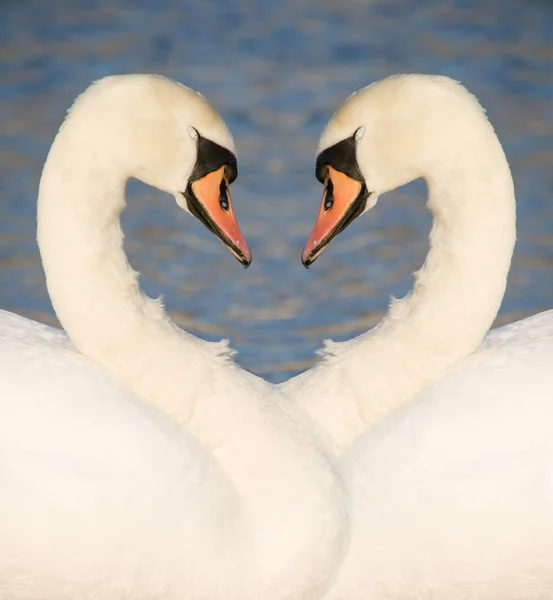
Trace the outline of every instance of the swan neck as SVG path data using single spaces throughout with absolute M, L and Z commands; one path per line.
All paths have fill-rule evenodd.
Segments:
M 434 216 L 429 251 L 423 266 L 414 276 L 414 288 L 405 298 L 392 301 L 387 315 L 374 329 L 345 343 L 328 343 L 322 353 L 325 362 L 292 381 L 283 388 L 299 398 L 304 409 L 323 425 L 335 441 L 337 450 L 347 447 L 360 433 L 411 398 L 448 369 L 477 349 L 495 319 L 503 297 L 516 236 L 515 196 L 510 171 L 499 141 L 490 127 L 482 136 L 476 153 L 473 144 L 463 156 L 453 143 L 449 157 L 444 151 L 442 162 L 422 173 L 428 184 L 428 206 Z
M 38 210 L 38 243 L 46 276 L 48 290 L 57 317 L 79 352 L 103 366 L 147 401 L 168 413 L 180 423 L 189 420 L 191 408 L 181 398 L 192 398 L 202 376 L 205 361 L 202 350 L 204 342 L 177 329 L 167 317 L 160 302 L 148 298 L 140 290 L 137 273 L 129 265 L 123 246 L 124 237 L 120 224 L 120 215 L 125 206 L 125 186 L 131 174 L 109 154 L 110 141 L 104 138 L 101 149 L 80 139 L 79 132 L 66 122 L 54 142 L 44 168 L 39 189 Z M 179 393 L 161 395 L 155 382 L 173 380 L 177 374 L 171 372 L 170 356 L 190 366 L 190 377 L 178 375 Z
M 487 153 L 467 156 L 463 162 L 458 156 L 427 173 L 428 205 L 433 215 L 429 252 L 423 266 L 414 276 L 414 286 L 408 297 L 392 302 L 387 315 L 376 329 L 360 340 L 366 340 L 365 347 L 370 353 L 369 380 L 372 393 L 367 398 L 362 411 L 364 421 L 369 424 L 408 399 L 450 367 L 477 349 L 495 319 L 504 295 L 516 234 L 515 196 L 510 171 L 501 147 L 494 135 L 486 146 Z

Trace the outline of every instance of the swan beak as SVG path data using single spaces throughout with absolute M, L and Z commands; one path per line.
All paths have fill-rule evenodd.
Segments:
M 221 240 L 234 257 L 246 268 L 250 265 L 252 258 L 246 241 L 240 229 L 233 211 L 229 187 L 225 177 L 225 166 L 208 174 L 192 183 L 191 188 L 192 193 L 186 196 L 190 212 Z
M 315 225 L 302 253 L 302 263 L 307 269 L 324 250 L 330 242 L 364 211 L 368 195 L 364 184 L 329 166 L 328 167 L 328 176 L 323 194 L 321 208 Z

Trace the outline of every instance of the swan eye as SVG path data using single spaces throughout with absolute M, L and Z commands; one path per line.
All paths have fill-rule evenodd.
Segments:
M 219 202 L 220 206 L 224 211 L 228 211 L 229 209 L 229 202 L 227 186 L 225 181 L 224 178 L 221 182 L 220 187 L 220 193 Z
M 334 203 L 334 193 L 333 184 L 331 179 L 329 179 L 326 186 L 325 199 L 324 206 L 324 210 L 327 211 L 331 209 Z

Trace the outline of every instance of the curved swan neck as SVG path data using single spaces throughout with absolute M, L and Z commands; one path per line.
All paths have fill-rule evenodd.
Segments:
M 457 157 L 454 164 L 444 165 L 426 175 L 428 187 L 428 205 L 433 215 L 433 224 L 430 236 L 430 248 L 422 269 L 415 274 L 415 282 L 412 292 L 404 299 L 391 304 L 390 310 L 382 325 L 391 330 L 400 329 L 404 341 L 420 348 L 444 346 L 438 353 L 446 353 L 441 365 L 457 360 L 475 349 L 490 327 L 499 309 L 504 293 L 516 236 L 516 217 L 514 192 L 510 172 L 501 147 L 497 144 L 494 151 L 493 144 L 484 157 L 469 156 L 461 163 Z
M 477 135 L 470 145 L 451 140 L 451 150 L 442 152 L 440 162 L 422 173 L 428 184 L 428 205 L 433 215 L 429 252 L 422 268 L 415 275 L 414 288 L 406 298 L 392 301 L 388 314 L 374 329 L 344 344 L 329 343 L 324 350 L 324 362 L 302 381 L 302 376 L 288 387 L 289 392 L 297 385 L 305 390 L 319 377 L 320 381 L 303 399 L 304 405 L 331 433 L 339 447 L 347 446 L 359 433 L 413 396 L 448 368 L 475 350 L 492 324 L 502 301 L 516 236 L 515 196 L 510 171 L 501 146 L 491 126 L 486 122 L 476 124 Z M 339 382 L 344 394 L 353 399 L 346 407 L 340 400 Z M 336 394 L 329 394 L 325 389 L 334 389 Z
M 185 405 L 182 398 L 192 398 L 202 372 L 205 343 L 179 330 L 168 320 L 160 303 L 144 296 L 139 288 L 138 275 L 129 265 L 123 246 L 124 236 L 120 226 L 120 215 L 125 206 L 125 186 L 130 175 L 109 153 L 109 140 L 99 149 L 93 144 L 84 145 L 79 136 L 75 136 L 70 123 L 66 123 L 55 140 L 44 168 L 39 191 L 38 212 L 38 242 L 46 275 L 48 290 L 58 318 L 78 350 L 87 357 L 104 366 L 143 397 L 181 422 L 188 420 L 192 407 Z M 169 378 L 167 358 L 172 353 L 190 368 L 189 377 L 184 377 L 173 405 L 170 397 L 155 391 L 153 382 Z
M 479 152 L 469 153 L 461 160 L 458 154 L 449 164 L 445 161 L 425 176 L 429 189 L 428 205 L 433 214 L 429 253 L 421 270 L 415 274 L 415 282 L 412 292 L 404 299 L 392 302 L 388 314 L 374 331 L 353 341 L 351 349 L 345 354 L 352 360 L 351 369 L 352 380 L 364 390 L 360 400 L 360 412 L 366 427 L 407 400 L 449 367 L 475 350 L 493 323 L 504 295 L 516 234 L 515 201 L 511 175 L 501 147 L 492 131 L 493 139 L 484 139 Z

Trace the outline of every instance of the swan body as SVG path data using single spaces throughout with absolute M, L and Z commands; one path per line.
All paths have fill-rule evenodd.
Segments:
M 109 77 L 93 85 L 76 102 L 52 146 L 41 179 L 38 210 L 38 240 L 52 303 L 67 334 L 9 313 L 0 314 L 0 597 L 4 600 L 67 600 L 77 598 L 100 600 L 250 599 L 314 599 L 322 596 L 335 579 L 348 539 L 348 498 L 334 461 L 301 411 L 273 386 L 235 366 L 226 342 L 210 344 L 181 331 L 169 320 L 160 303 L 144 297 L 124 254 L 119 216 L 125 205 L 124 186 L 131 175 L 168 192 L 219 236 L 243 264 L 249 263 L 249 252 L 234 219 L 227 187 L 235 175 L 232 138 L 220 118 L 202 97 L 185 87 L 155 75 Z
M 352 497 L 351 544 L 338 580 L 328 599 L 451 600 L 545 600 L 553 596 L 553 397 L 550 370 L 553 363 L 553 327 L 550 313 L 545 313 L 489 334 L 478 353 L 466 358 L 415 397 L 360 436 L 342 456 L 341 467 L 350 479 Z
M 329 344 L 320 365 L 282 386 L 329 432 L 352 496 L 350 546 L 336 582 L 325 600 L 545 600 L 553 597 L 553 310 L 486 333 L 501 302 L 515 237 L 515 212 L 512 181 L 502 149 L 478 102 L 461 86 L 444 77 L 409 75 L 385 79 L 351 97 L 331 121 L 322 139 L 317 173 L 326 186 L 319 220 L 303 254 L 308 265 L 344 226 L 343 214 L 355 217 L 375 204 L 377 195 L 422 175 L 428 180 L 430 208 L 434 214 L 430 252 L 410 295 L 392 303 L 388 315 L 374 330 L 344 344 Z

